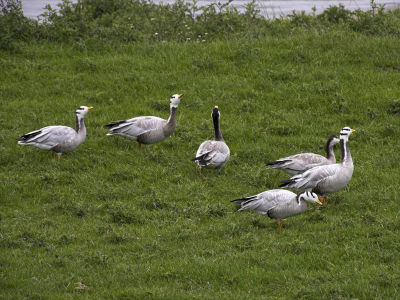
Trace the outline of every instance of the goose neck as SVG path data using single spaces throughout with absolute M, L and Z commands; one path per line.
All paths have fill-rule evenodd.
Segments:
M 163 129 L 164 133 L 165 136 L 169 136 L 174 132 L 177 125 L 176 115 L 177 109 L 177 107 L 172 107 L 171 105 L 170 111 L 170 115 L 166 125 Z
M 326 158 L 330 161 L 336 162 L 335 157 L 334 150 L 333 152 L 334 145 L 335 144 L 331 142 L 333 141 L 328 141 L 325 147 L 326 154 Z
M 86 126 L 85 128 L 84 118 L 77 115 L 76 118 L 75 126 L 75 130 L 77 133 L 86 132 Z
M 351 154 L 349 148 L 348 139 L 342 139 L 340 140 L 341 158 L 341 164 L 352 163 L 352 159 Z
M 213 117 L 214 133 L 214 140 L 217 141 L 224 141 L 220 128 L 220 126 L 219 117 L 217 116 L 215 117 Z
M 171 106 L 170 109 L 170 115 L 168 121 L 169 124 L 173 124 L 174 122 L 176 125 L 176 119 L 177 107 L 175 107 Z

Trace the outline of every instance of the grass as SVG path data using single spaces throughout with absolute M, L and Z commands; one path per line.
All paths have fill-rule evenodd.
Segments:
M 150 43 L 122 44 L 89 51 L 79 45 L 41 44 L 24 44 L 18 53 L 0 52 L 0 163 L 1 167 L 0 258 L 0 299 L 392 299 L 399 298 L 399 164 L 400 160 L 399 125 L 399 42 L 396 36 L 376 37 L 338 30 L 321 32 L 310 30 L 290 36 L 243 39 L 211 43 Z M 346 189 L 330 196 L 328 206 L 310 206 L 305 214 L 283 221 L 284 230 L 279 230 L 274 221 L 251 212 L 238 212 L 230 200 L 276 188 L 281 180 L 289 177 L 285 173 L 266 169 L 262 162 L 301 152 L 322 153 L 327 137 L 346 125 L 357 130 L 350 138 L 350 147 L 355 165 L 353 177 Z M 137 150 L 137 144 L 121 137 L 107 137 L 103 126 L 110 121 L 144 115 L 155 115 L 167 119 L 169 111 L 168 98 L 175 93 L 185 94 L 178 108 L 178 126 L 174 136 L 151 147 L 151 153 Z M 30 131 L 49 125 L 74 125 L 74 110 L 81 105 L 94 106 L 85 119 L 89 135 L 84 144 L 58 161 L 51 159 L 49 153 L 17 145 L 15 138 Z M 211 110 L 216 105 L 220 107 L 222 132 L 231 152 L 231 158 L 219 175 L 208 171 L 200 180 L 198 167 L 191 161 L 202 141 L 212 138 Z

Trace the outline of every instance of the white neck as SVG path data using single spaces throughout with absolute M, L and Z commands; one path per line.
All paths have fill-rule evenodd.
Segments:
M 352 160 L 349 148 L 348 141 L 348 136 L 342 136 L 340 140 L 341 156 L 341 162 L 342 164 L 346 164 L 348 162 L 352 162 Z

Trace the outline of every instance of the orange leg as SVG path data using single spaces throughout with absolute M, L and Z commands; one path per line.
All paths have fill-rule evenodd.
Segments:
M 55 153 L 51 152 L 51 156 L 54 160 L 54 154 Z
M 324 204 L 327 204 L 328 202 L 328 198 L 326 197 L 320 197 L 320 201 Z
M 277 224 L 280 229 L 284 228 L 282 226 L 282 221 L 280 220 L 276 222 L 278 223 Z
M 138 142 L 138 147 L 140 151 L 141 149 L 141 144 L 142 143 Z
M 57 154 L 58 158 L 59 162 L 61 158 L 61 155 Z
M 200 166 L 200 177 L 202 177 L 202 168 Z
M 148 144 L 147 146 L 146 144 L 146 147 L 147 151 L 150 151 Z

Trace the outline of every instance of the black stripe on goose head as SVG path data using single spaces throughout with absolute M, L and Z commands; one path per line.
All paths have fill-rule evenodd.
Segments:
M 177 108 L 180 102 L 181 98 L 184 95 L 182 94 L 175 94 L 171 96 L 170 101 L 170 105 L 173 107 Z
M 344 127 L 340 132 L 340 136 L 349 136 L 352 132 L 352 131 L 350 127 Z
M 76 110 L 76 114 L 80 114 L 81 112 L 81 111 L 85 110 L 85 107 L 81 106 Z
M 85 115 L 89 112 L 88 111 L 92 109 L 94 107 L 80 106 L 76 111 L 76 115 L 81 115 L 81 114 Z
M 315 203 L 322 205 L 322 204 L 319 200 L 319 198 L 317 194 L 315 192 L 305 191 L 306 192 L 302 192 L 297 195 L 297 199 L 299 206 L 300 204 L 300 200 L 303 200 L 308 202 Z

